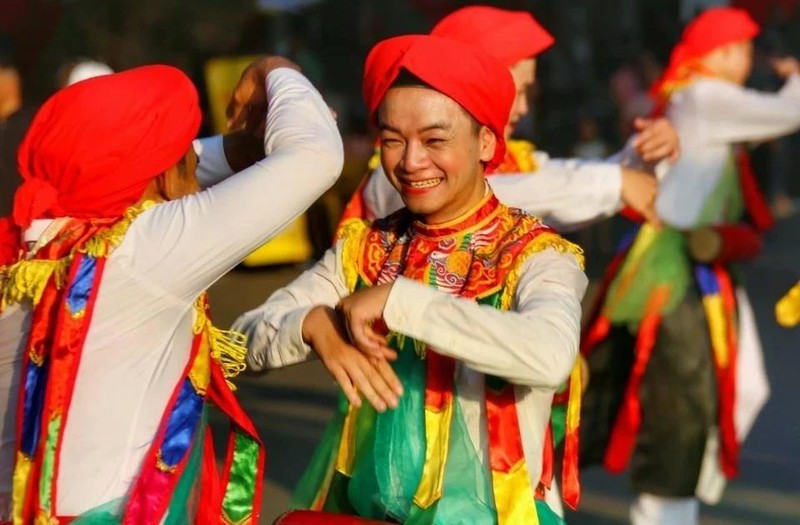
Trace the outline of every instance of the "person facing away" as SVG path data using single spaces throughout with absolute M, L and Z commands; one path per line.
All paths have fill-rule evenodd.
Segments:
M 555 39 L 529 12 L 513 11 L 478 5 L 458 9 L 438 22 L 430 33 L 435 36 L 457 40 L 481 47 L 510 70 L 517 91 L 504 135 L 508 145 L 505 160 L 487 173 L 490 185 L 501 201 L 542 218 L 560 230 L 573 230 L 614 214 L 625 204 L 643 213 L 652 221 L 658 221 L 653 209 L 657 184 L 651 173 L 658 160 L 676 158 L 679 147 L 676 134 L 666 119 L 642 120 L 638 123 L 641 133 L 631 141 L 625 150 L 607 161 L 584 161 L 577 159 L 552 159 L 528 141 L 510 140 L 517 122 L 531 111 L 528 101 L 529 91 L 535 82 L 537 57 L 553 45 Z M 370 163 L 370 173 L 348 203 L 341 224 L 352 218 L 373 219 L 383 217 L 403 206 L 402 200 L 382 171 L 376 155 Z
M 350 222 L 338 241 L 315 266 L 236 321 L 234 328 L 248 335 L 248 366 L 255 371 L 279 368 L 319 357 L 342 389 L 339 408 L 295 493 L 294 506 L 406 523 L 458 523 L 465 515 L 480 523 L 563 523 L 563 519 L 543 501 L 552 481 L 548 468 L 548 428 L 553 394 L 575 368 L 580 320 L 580 301 L 587 284 L 580 251 L 526 212 L 503 205 L 486 183 L 484 172 L 498 166 L 506 156 L 504 132 L 515 91 L 509 70 L 477 47 L 448 39 L 420 35 L 391 38 L 374 46 L 366 61 L 363 92 L 372 120 L 380 128 L 381 164 L 406 207 L 372 225 L 366 221 Z M 565 492 L 576 503 L 576 472 L 568 472 Z M 571 392 L 580 394 L 579 377 Z
M 244 132 L 193 142 L 201 119 L 197 92 L 187 76 L 173 67 L 154 65 L 89 79 L 58 91 L 38 112 L 18 154 L 23 184 L 18 188 L 12 215 L 0 222 L 0 521 L 18 524 L 63 522 L 82 523 L 191 523 L 257 522 L 265 453 L 254 427 L 238 404 L 228 381 L 245 367 L 242 336 L 212 327 L 204 290 L 304 210 L 336 180 L 342 163 L 341 141 L 328 108 L 312 85 L 287 60 L 273 56 L 252 64 L 244 74 L 231 105 L 234 125 L 247 118 L 256 126 L 266 118 L 266 131 L 256 138 Z M 207 423 L 211 403 L 231 420 L 230 456 L 218 475 Z M 248 96 L 257 84 L 263 97 Z
M 614 473 L 629 469 L 638 497 L 630 511 L 633 524 L 697 524 L 699 517 L 699 500 L 712 505 L 720 500 L 726 481 L 738 475 L 740 448 L 770 393 L 755 318 L 735 264 L 758 254 L 761 233 L 772 224 L 768 209 L 756 186 L 741 143 L 771 139 L 800 129 L 800 67 L 794 58 L 775 61 L 776 72 L 788 80 L 778 93 L 763 93 L 743 87 L 752 67 L 753 39 L 760 29 L 745 11 L 729 7 L 706 10 L 687 26 L 663 76 L 651 91 L 680 134 L 682 156 L 661 179 L 656 209 L 666 226 L 659 232 L 645 224 L 626 241 L 611 268 L 583 341 L 582 351 L 589 361 L 592 379 L 585 396 L 583 410 L 582 460 L 602 463 Z

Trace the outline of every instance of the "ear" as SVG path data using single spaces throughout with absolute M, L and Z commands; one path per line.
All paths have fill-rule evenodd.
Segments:
M 485 163 L 491 161 L 494 157 L 497 146 L 497 139 L 494 133 L 486 126 L 482 126 L 479 132 L 479 144 L 480 160 Z
M 181 175 L 177 165 L 173 165 L 156 178 L 156 185 L 159 193 L 163 199 L 167 201 L 174 200 L 182 196 L 181 189 Z

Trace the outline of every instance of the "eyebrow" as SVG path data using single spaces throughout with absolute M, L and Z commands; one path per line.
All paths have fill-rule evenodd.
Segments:
M 435 122 L 420 129 L 419 132 L 425 132 L 435 130 L 440 130 L 447 131 L 451 129 L 451 125 L 447 123 L 443 122 Z M 378 126 L 379 129 L 393 132 L 400 133 L 399 130 L 386 123 L 382 121 L 379 121 Z

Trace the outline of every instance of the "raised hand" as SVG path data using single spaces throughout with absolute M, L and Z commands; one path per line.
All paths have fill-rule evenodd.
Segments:
M 269 56 L 255 61 L 246 68 L 233 92 L 226 110 L 228 128 L 232 130 L 237 129 L 243 126 L 250 132 L 259 133 L 263 136 L 267 107 L 266 78 L 271 71 L 280 68 L 289 68 L 300 71 L 299 66 L 285 58 L 277 56 Z
M 403 392 L 402 384 L 395 374 L 390 364 L 384 359 L 367 356 L 348 342 L 342 322 L 332 308 L 319 306 L 312 309 L 305 318 L 302 329 L 303 340 L 315 350 L 322 362 L 340 386 L 344 394 L 353 406 L 360 407 L 362 403 L 359 391 L 377 411 L 382 412 L 389 408 L 395 408 L 398 402 L 398 398 Z
M 637 118 L 634 122 L 634 126 L 639 133 L 632 143 L 640 157 L 646 162 L 654 162 L 667 159 L 673 162 L 677 160 L 680 154 L 680 142 L 676 130 L 668 120 L 664 118 L 653 119 Z

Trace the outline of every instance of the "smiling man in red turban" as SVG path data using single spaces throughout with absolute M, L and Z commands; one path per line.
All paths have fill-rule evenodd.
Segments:
M 571 373 L 577 353 L 581 300 L 586 284 L 580 251 L 527 213 L 502 205 L 486 183 L 485 172 L 502 163 L 506 147 L 504 133 L 515 90 L 509 70 L 475 46 L 431 36 L 401 36 L 378 43 L 367 57 L 362 94 L 380 134 L 382 166 L 406 207 L 373 225 L 361 220 L 348 223 L 335 247 L 314 267 L 274 295 L 262 306 L 240 317 L 234 326 L 249 335 L 249 365 L 255 369 L 277 368 L 318 356 L 342 388 L 340 407 L 296 492 L 295 506 L 407 523 L 459 523 L 467 516 L 476 523 L 526 524 L 563 522 L 541 498 L 553 479 L 543 460 L 548 454 L 547 430 L 554 391 Z
M 648 162 L 673 157 L 678 149 L 677 137 L 666 119 L 641 122 L 642 132 L 617 159 L 606 161 L 579 161 L 575 159 L 553 159 L 527 141 L 510 139 L 519 120 L 529 113 L 529 92 L 535 81 L 538 56 L 553 45 L 555 39 L 529 12 L 513 11 L 486 6 L 469 6 L 455 11 L 442 19 L 431 31 L 431 35 L 455 40 L 480 47 L 509 69 L 515 84 L 516 94 L 504 133 L 507 144 L 506 154 L 501 164 L 487 171 L 493 190 L 504 203 L 523 209 L 560 229 L 573 229 L 612 215 L 625 203 L 641 212 L 650 220 L 657 221 L 653 205 L 656 192 L 656 183 L 639 156 Z M 348 203 L 341 224 L 351 219 L 372 219 L 385 216 L 403 206 L 400 197 L 381 171 L 377 154 L 370 163 L 371 172 Z
M 269 58 L 253 65 L 243 82 L 256 77 L 269 97 L 269 118 L 259 156 L 270 156 L 244 169 L 241 134 L 193 142 L 201 117 L 196 90 L 185 74 L 169 66 L 148 66 L 80 82 L 56 93 L 38 112 L 20 149 L 18 162 L 23 181 L 16 193 L 12 216 L 0 221 L 0 522 L 20 525 L 88 520 L 92 523 L 119 524 L 258 522 L 264 453 L 255 429 L 236 401 L 229 380 L 245 367 L 241 336 L 214 328 L 209 320 L 205 289 L 303 210 L 335 181 L 342 159 L 340 138 L 325 103 L 306 79 L 285 59 Z M 220 479 L 206 423 L 211 402 L 232 420 L 231 454 Z

